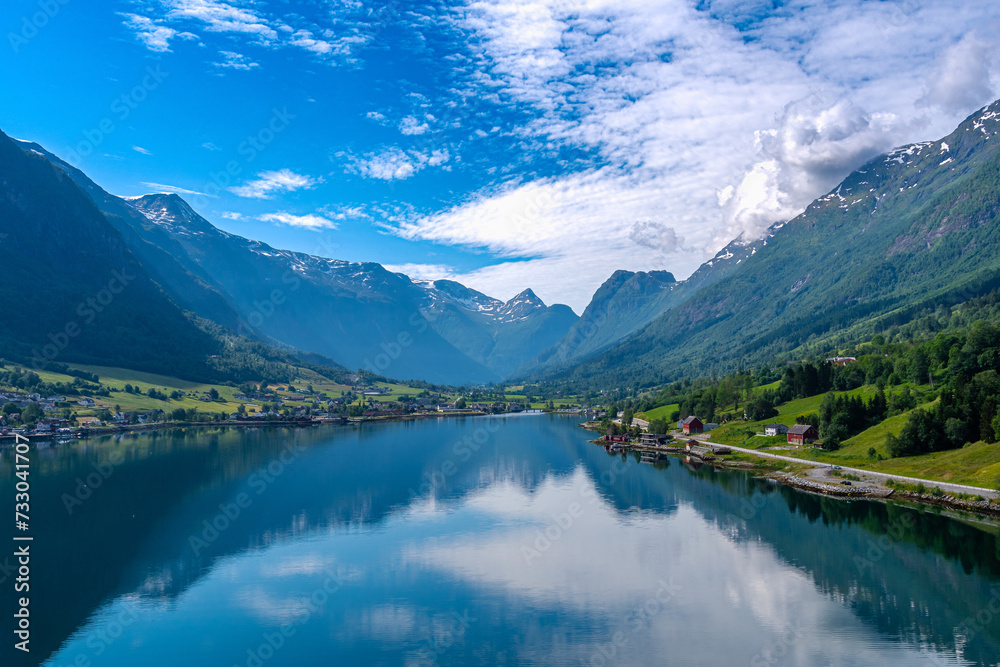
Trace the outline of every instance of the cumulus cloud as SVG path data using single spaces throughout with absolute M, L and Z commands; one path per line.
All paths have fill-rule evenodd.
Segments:
M 599 165 L 543 177 L 514 173 L 509 183 L 491 186 L 446 211 L 392 221 L 394 232 L 404 237 L 495 252 L 498 264 L 462 277 L 484 291 L 498 294 L 530 280 L 553 279 L 560 285 L 555 298 L 581 308 L 612 269 L 667 269 L 684 278 L 736 236 L 757 237 L 774 221 L 790 219 L 869 158 L 896 145 L 942 136 L 981 102 L 967 88 L 984 93 L 985 70 L 972 66 L 981 45 L 954 46 L 973 30 L 992 35 L 1000 31 L 1000 15 L 991 1 L 969 0 L 959 12 L 946 0 L 898 4 L 850 0 L 763 7 L 756 3 L 697 3 L 684 0 L 475 0 L 454 14 L 456 25 L 483 56 L 470 56 L 468 94 L 532 109 L 535 119 L 517 129 L 526 146 L 539 152 L 566 145 L 596 153 Z M 918 103 L 934 81 L 946 81 L 964 65 L 972 72 L 942 98 L 956 100 L 952 108 L 929 111 Z M 528 228 L 511 222 L 510 212 L 541 190 L 551 195 L 544 215 Z
M 997 45 L 986 42 L 973 35 L 967 35 L 953 46 L 945 51 L 938 60 L 937 66 L 929 79 L 926 93 L 920 100 L 921 104 L 942 109 L 947 112 L 958 113 L 965 112 L 993 101 L 996 95 L 992 79 L 992 74 L 998 55 Z
M 829 190 L 848 173 L 868 160 L 892 147 L 900 136 L 901 120 L 893 113 L 868 114 L 844 98 L 824 108 L 825 99 L 813 96 L 786 106 L 775 128 L 755 132 L 755 148 L 759 159 L 745 173 L 738 184 L 728 186 L 718 193 L 719 203 L 723 206 L 726 222 L 714 239 L 719 246 L 740 235 L 746 240 L 759 239 L 773 223 L 792 219 L 818 195 Z
M 683 240 L 678 236 L 676 231 L 671 227 L 659 222 L 644 220 L 633 224 L 628 238 L 639 246 L 654 250 L 664 255 L 673 254 L 683 249 Z
M 258 219 L 265 222 L 274 222 L 290 226 L 314 230 L 327 229 L 336 229 L 337 225 L 334 221 L 322 216 L 314 214 L 300 215 L 295 215 L 283 211 L 274 213 L 261 215 Z
M 313 178 L 309 176 L 298 174 L 286 168 L 279 171 L 260 172 L 257 179 L 249 182 L 242 186 L 232 187 L 228 189 L 238 196 L 246 198 L 271 199 L 277 194 L 288 193 L 303 189 L 310 189 L 322 182 L 322 178 Z

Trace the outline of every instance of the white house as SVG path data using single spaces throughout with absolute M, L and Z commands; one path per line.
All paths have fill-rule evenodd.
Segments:
M 782 424 L 769 424 L 765 426 L 765 436 L 777 436 L 786 434 L 788 431 L 788 427 Z

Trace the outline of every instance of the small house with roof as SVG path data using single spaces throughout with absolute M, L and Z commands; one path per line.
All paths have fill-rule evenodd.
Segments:
M 683 420 L 681 425 L 683 433 L 686 435 L 703 433 L 704 425 L 702 421 L 695 416 L 689 416 Z
M 787 437 L 787 443 L 797 445 L 810 444 L 814 442 L 818 439 L 818 434 L 817 430 L 814 426 L 807 424 L 796 424 L 788 430 Z

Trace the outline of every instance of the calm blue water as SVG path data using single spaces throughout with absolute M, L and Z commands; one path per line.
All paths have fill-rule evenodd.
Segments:
M 32 632 L 30 657 L 13 651 L 12 624 L 4 635 L 0 665 L 254 666 L 490 664 L 513 665 L 983 665 L 1000 663 L 1000 568 L 995 527 L 876 502 L 845 503 L 799 493 L 738 473 L 691 467 L 676 458 L 655 467 L 626 457 L 609 457 L 570 417 L 522 416 L 439 420 L 342 428 L 164 432 L 42 449 L 32 456 Z M 13 504 L 11 455 L 4 451 L 0 501 Z M 11 577 L 4 577 L 4 617 L 14 612 Z

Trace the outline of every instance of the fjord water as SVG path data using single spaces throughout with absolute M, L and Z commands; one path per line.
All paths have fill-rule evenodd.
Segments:
M 595 447 L 573 417 L 526 415 L 500 418 L 456 418 L 337 428 L 164 431 L 43 447 L 32 455 L 31 655 L 13 651 L 13 574 L 5 571 L 3 665 L 254 666 L 473 664 L 606 665 L 988 665 L 1000 662 L 1000 567 L 995 527 L 895 505 L 841 501 L 807 495 L 735 472 L 693 467 L 676 458 L 654 466 Z M 12 454 L 5 451 L 0 497 L 13 503 Z

